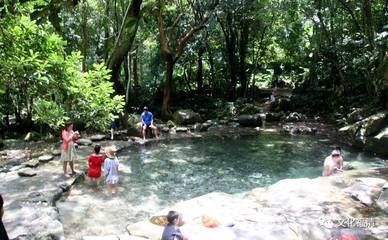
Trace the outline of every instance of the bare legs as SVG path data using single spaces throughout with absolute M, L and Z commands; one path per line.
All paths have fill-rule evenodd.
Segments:
M 75 170 L 74 169 L 74 161 L 65 161 L 63 163 L 63 167 L 64 175 L 68 174 L 67 173 L 67 163 L 69 162 L 69 165 L 72 172 L 72 174 L 76 174 Z
M 111 195 L 116 193 L 116 185 L 118 184 L 107 184 L 108 195 L 111 196 Z
M 148 126 L 151 128 L 152 132 L 157 139 L 159 139 L 158 130 L 157 132 L 157 127 L 153 125 Z M 147 125 L 143 125 L 142 131 L 143 139 L 144 141 L 146 138 L 146 133 Z

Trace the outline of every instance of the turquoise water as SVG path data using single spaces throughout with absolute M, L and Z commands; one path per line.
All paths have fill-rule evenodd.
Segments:
M 67 197 L 62 198 L 57 205 L 67 239 L 80 239 L 87 235 L 106 235 L 123 233 L 128 224 L 145 220 L 162 209 L 173 205 L 178 202 L 196 197 L 210 192 L 219 191 L 235 194 L 241 194 L 254 188 L 267 186 L 282 179 L 291 178 L 314 178 L 321 175 L 323 160 L 332 150 L 336 146 L 324 139 L 320 139 L 309 136 L 284 136 L 272 133 L 263 133 L 257 136 L 239 138 L 235 136 L 227 137 L 211 137 L 199 139 L 184 139 L 156 142 L 151 142 L 147 145 L 135 146 L 118 153 L 120 164 L 120 181 L 117 194 L 112 197 L 106 197 L 106 187 L 102 182 L 96 187 L 87 181 L 72 188 Z M 350 164 L 356 168 L 383 166 L 384 162 L 380 159 L 347 149 L 343 149 L 345 165 Z
M 120 153 L 120 158 L 123 163 L 127 163 L 131 169 L 131 173 L 122 177 L 129 177 L 128 182 L 131 186 L 132 193 L 135 185 L 136 195 L 140 195 L 150 192 L 156 193 L 161 199 L 167 203 L 173 199 L 188 199 L 215 191 L 220 191 L 230 193 L 241 193 L 257 187 L 267 186 L 282 179 L 291 178 L 312 178 L 321 176 L 323 160 L 331 152 L 335 145 L 324 144 L 309 136 L 284 136 L 274 133 L 236 139 L 216 137 L 201 139 L 186 139 L 132 148 L 125 152 Z M 380 159 L 344 149 L 343 152 L 345 163 L 356 167 L 379 166 L 383 164 Z

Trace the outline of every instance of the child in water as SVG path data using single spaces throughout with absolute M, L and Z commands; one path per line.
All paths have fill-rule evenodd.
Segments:
M 100 178 L 102 170 L 101 172 L 102 163 L 104 162 L 104 156 L 101 154 L 100 153 L 101 146 L 97 144 L 94 148 L 94 153 L 90 154 L 88 157 L 87 163 L 89 167 L 87 175 L 91 180 L 95 180 L 97 184 L 98 182 L 99 177 Z
M 119 180 L 118 171 L 119 163 L 118 159 L 116 155 L 117 150 L 115 146 L 111 146 L 106 148 L 106 155 L 107 157 L 104 162 L 104 169 L 105 181 L 107 185 L 108 191 L 108 195 L 112 195 L 112 193 L 115 194 L 116 190 L 117 189 L 115 189 Z

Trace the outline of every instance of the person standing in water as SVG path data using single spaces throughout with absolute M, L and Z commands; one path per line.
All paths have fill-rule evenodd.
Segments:
M 64 175 L 67 176 L 67 164 L 69 161 L 70 168 L 72 172 L 71 175 L 72 176 L 76 174 L 76 172 L 74 169 L 74 160 L 75 162 L 77 156 L 76 155 L 75 141 L 79 138 L 79 134 L 78 131 L 74 132 L 73 129 L 73 122 L 69 121 L 65 123 L 65 128 L 63 129 L 61 134 L 63 142 L 62 145 L 61 159 L 63 162 L 63 167 Z
M 88 157 L 87 163 L 89 167 L 87 174 L 88 177 L 92 180 L 96 180 L 96 184 L 98 183 L 102 172 L 101 167 L 104 161 L 104 157 L 100 152 L 101 147 L 97 144 L 94 148 L 94 153 L 90 154 Z
M 343 172 L 343 161 L 340 150 L 339 151 L 336 147 L 336 150 L 333 150 L 330 156 L 326 157 L 324 161 L 323 172 L 322 176 L 329 176 L 336 172 Z
M 110 196 L 116 192 L 116 187 L 119 180 L 118 169 L 119 165 L 119 161 L 116 155 L 117 150 L 115 146 L 111 146 L 106 148 L 105 152 L 107 157 L 104 162 L 104 171 L 105 181 L 107 185 L 108 191 L 108 195 Z

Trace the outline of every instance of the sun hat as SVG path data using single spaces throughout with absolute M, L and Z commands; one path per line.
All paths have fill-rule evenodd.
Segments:
M 337 150 L 333 150 L 331 154 L 332 156 L 336 155 L 340 155 L 340 151 Z
M 114 158 L 115 156 L 115 152 L 116 154 L 117 150 L 116 146 L 112 145 L 113 146 L 109 146 L 105 148 L 105 153 L 108 158 Z
M 148 110 L 148 108 L 149 107 L 145 106 L 144 105 L 143 110 Z

